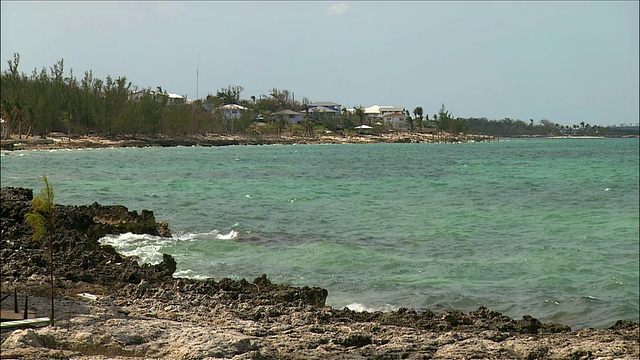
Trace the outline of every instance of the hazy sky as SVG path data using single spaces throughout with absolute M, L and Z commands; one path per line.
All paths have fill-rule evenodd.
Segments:
M 242 99 L 268 94 L 273 87 L 294 92 L 296 100 L 331 101 L 347 106 L 391 105 L 410 109 L 421 105 L 428 114 L 436 113 L 443 102 L 454 116 L 499 119 L 507 117 L 524 120 L 545 118 L 568 126 L 582 121 L 594 125 L 637 123 L 639 116 L 639 1 L 568 2 L 520 1 L 473 2 L 451 1 L 391 2 L 265 1 L 243 2 L 93 2 L 25 2 L 1 1 L 1 68 L 4 72 L 15 51 L 21 55 L 20 69 L 29 75 L 35 69 L 48 68 L 63 58 L 66 74 L 71 67 L 79 79 L 87 69 L 99 78 L 124 76 L 140 88 L 160 86 L 170 92 L 201 98 L 229 85 L 243 86 Z

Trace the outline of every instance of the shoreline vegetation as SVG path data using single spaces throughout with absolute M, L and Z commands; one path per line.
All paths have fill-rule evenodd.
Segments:
M 20 305 L 28 301 L 29 309 L 41 317 L 50 315 L 51 274 L 53 276 L 55 304 L 54 324 L 45 327 L 24 329 L 1 329 L 2 358 L 40 359 L 53 358 L 61 359 L 152 358 L 187 359 L 216 358 L 239 359 L 637 359 L 639 355 L 639 323 L 626 320 L 612 321 L 609 328 L 572 330 L 568 325 L 544 323 L 529 315 L 514 319 L 484 307 L 467 313 L 451 309 L 440 313 L 403 308 L 386 312 L 360 312 L 326 306 L 327 290 L 317 287 L 297 287 L 273 284 L 265 274 L 251 281 L 226 278 L 199 280 L 172 277 L 177 265 L 172 256 L 164 254 L 161 264 L 141 266 L 136 259 L 119 254 L 111 246 L 100 244 L 98 240 L 106 234 L 132 233 L 171 237 L 169 223 L 156 221 L 153 211 L 129 211 L 125 206 L 92 204 L 77 206 L 56 204 L 47 217 L 53 223 L 44 239 L 34 240 L 32 229 L 24 224 L 24 215 L 32 209 L 33 189 L 5 187 L 1 189 L 2 235 L 1 294 L 18 292 Z M 54 268 L 50 268 L 49 245 L 53 248 Z M 2 310 L 10 310 L 12 301 L 2 301 Z
M 129 82 L 125 76 L 96 78 L 91 71 L 85 71 L 83 77 L 77 79 L 72 68 L 66 71 L 63 58 L 49 68 L 35 69 L 28 75 L 19 69 L 20 55 L 15 52 L 0 80 L 0 113 L 2 149 L 10 149 L 33 145 L 43 149 L 52 142 L 63 148 L 84 146 L 73 142 L 86 143 L 86 147 L 123 146 L 172 146 L 169 144 L 212 146 L 230 144 L 348 143 L 377 142 L 458 142 L 495 140 L 501 137 L 604 136 L 640 136 L 639 124 L 626 123 L 616 126 L 592 125 L 583 121 L 573 125 L 561 125 L 545 118 L 524 120 L 507 118 L 500 120 L 492 120 L 482 117 L 457 117 L 442 104 L 439 110 L 418 106 L 411 110 L 401 104 L 365 107 L 361 104 L 340 104 L 328 101 L 314 102 L 305 97 L 296 97 L 292 90 L 273 88 L 266 94 L 254 94 L 242 98 L 243 86 L 233 85 L 220 88 L 200 99 L 193 100 L 181 95 L 171 93 L 159 86 L 142 88 Z M 67 145 L 60 141 L 64 136 L 68 139 Z

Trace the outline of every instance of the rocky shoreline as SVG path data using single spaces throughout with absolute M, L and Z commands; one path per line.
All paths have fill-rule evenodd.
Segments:
M 37 138 L 33 137 L 20 139 L 15 136 L 13 138 L 0 141 L 2 150 L 42 150 L 65 149 L 100 148 L 151 147 L 200 146 L 204 147 L 242 145 L 281 145 L 304 144 L 335 144 L 358 143 L 415 143 L 489 141 L 497 141 L 494 137 L 483 135 L 457 135 L 443 134 L 439 135 L 423 132 L 404 132 L 398 131 L 378 135 L 370 134 L 362 134 L 348 135 L 336 133 L 320 134 L 313 137 L 294 136 L 239 135 L 211 134 L 204 136 L 140 136 L 133 135 L 106 137 L 94 136 L 81 136 L 69 137 L 65 135 L 56 135 L 45 138 Z
M 151 211 L 143 210 L 140 214 L 117 205 L 105 206 L 96 203 L 85 206 L 56 205 L 53 214 L 57 220 L 53 236 L 55 288 L 55 325 L 30 329 L 2 329 L 1 358 L 39 359 L 47 358 L 68 359 L 145 358 L 190 359 L 220 358 L 229 359 L 541 359 L 636 359 L 640 356 L 638 322 L 614 321 L 609 329 L 585 329 L 573 331 L 566 325 L 541 322 L 530 316 L 513 319 L 484 307 L 468 313 L 449 311 L 438 313 L 403 308 L 388 312 L 359 312 L 325 306 L 327 290 L 316 287 L 296 287 L 274 284 L 264 275 L 251 281 L 226 279 L 189 280 L 172 278 L 177 265 L 171 255 L 164 255 L 162 263 L 155 265 L 139 265 L 135 259 L 120 255 L 111 246 L 99 244 L 98 239 L 106 234 L 116 234 L 128 232 L 170 236 L 168 224 L 158 223 Z M 31 229 L 23 222 L 24 214 L 30 211 L 31 189 L 1 188 L 1 255 L 2 295 L 18 291 L 21 304 L 29 294 L 29 306 L 40 316 L 48 316 L 50 309 L 48 244 L 33 242 Z M 11 309 L 10 301 L 4 301 L 1 308 Z M 82 292 L 94 295 L 81 297 Z

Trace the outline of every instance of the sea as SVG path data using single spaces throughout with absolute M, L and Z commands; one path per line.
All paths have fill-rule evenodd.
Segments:
M 175 277 L 253 280 L 265 273 L 273 283 L 327 288 L 327 306 L 362 311 L 389 311 L 403 307 L 438 312 L 455 309 L 467 312 L 484 306 L 517 319 L 528 314 L 540 320 L 566 324 L 574 328 L 606 328 L 619 319 L 639 321 L 639 241 L 639 138 L 573 139 L 502 139 L 498 142 L 423 144 L 358 144 L 143 148 L 127 148 L 1 152 L 1 185 L 32 188 L 36 194 L 44 187 L 40 178 L 46 174 L 54 190 L 56 203 L 68 205 L 124 205 L 130 210 L 153 210 L 157 221 L 168 221 L 173 238 L 126 234 L 100 239 L 124 254 L 138 256 L 141 262 L 160 263 L 163 253 L 171 254 L 178 262 Z

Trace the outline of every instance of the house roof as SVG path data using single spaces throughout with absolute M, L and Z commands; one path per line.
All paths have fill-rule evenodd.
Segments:
M 184 99 L 184 97 L 180 95 L 172 93 L 167 93 L 168 97 L 172 99 Z
M 223 110 L 246 110 L 247 108 L 243 106 L 236 104 L 228 104 L 219 107 L 216 109 Z
M 311 106 L 340 106 L 342 105 L 332 102 L 312 102 L 308 104 Z
M 331 113 L 336 113 L 339 111 L 334 110 L 324 106 L 318 106 L 308 110 L 310 111 L 308 112 L 312 112 Z
M 302 115 L 300 114 L 302 113 L 287 109 L 277 112 L 276 112 L 271 115 Z
M 394 113 L 390 113 L 383 115 L 379 116 L 381 117 L 406 117 L 406 114 L 398 112 L 392 112 Z
M 405 109 L 403 108 L 391 106 L 385 106 L 373 105 L 373 106 L 365 108 L 364 109 L 364 113 L 367 114 L 378 114 L 382 112 L 382 111 L 389 112 L 389 111 L 396 112 L 401 112 Z

